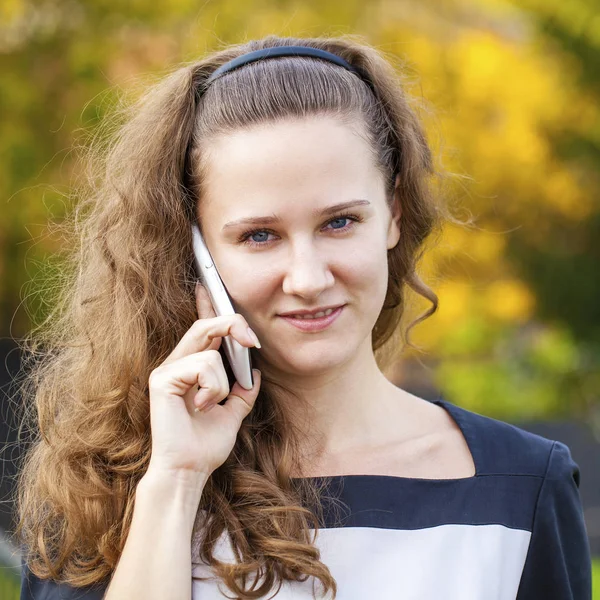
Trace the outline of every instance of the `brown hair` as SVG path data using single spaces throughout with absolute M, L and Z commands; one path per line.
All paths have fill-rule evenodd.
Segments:
M 426 238 L 447 219 L 455 222 L 432 185 L 450 175 L 434 167 L 431 150 L 415 110 L 416 102 L 406 94 L 404 78 L 380 52 L 352 35 L 332 38 L 283 38 L 274 35 L 230 47 L 174 69 L 124 110 L 115 110 L 115 129 L 106 145 L 98 135 L 89 146 L 87 181 L 71 220 L 64 225 L 71 244 L 64 255 L 50 314 L 24 344 L 30 364 L 20 390 L 33 438 L 18 479 L 18 527 L 25 560 L 34 574 L 80 587 L 106 580 L 116 567 L 130 528 L 136 486 L 148 467 L 151 450 L 148 380 L 151 371 L 162 362 L 197 318 L 193 289 L 196 278 L 191 259 L 190 210 L 201 197 L 201 145 L 212 136 L 257 123 L 317 114 L 364 122 L 391 203 L 396 173 L 401 179 L 399 198 L 402 209 L 399 243 L 388 252 L 389 280 L 385 302 L 372 333 L 372 345 L 380 361 L 385 349 L 393 349 L 387 360 L 396 357 L 411 327 L 437 311 L 437 297 L 415 272 Z M 283 388 L 266 374 L 254 409 L 243 422 L 230 458 L 210 476 L 199 507 L 209 518 L 202 525 L 202 541 L 197 550 L 238 598 L 261 598 L 283 580 L 304 581 L 309 575 L 321 581 L 324 591 L 336 593 L 336 583 L 314 544 L 320 520 L 319 501 L 323 494 L 322 483 L 306 477 L 294 487 L 290 474 L 301 472 L 297 429 L 277 398 L 294 392 Z M 220 78 L 204 91 L 203 83 L 218 66 L 241 54 L 261 48 L 287 44 L 312 46 L 333 52 L 365 71 L 377 94 L 359 77 L 329 62 L 305 57 L 282 57 L 246 65 Z M 433 305 L 408 327 L 400 326 L 405 311 L 407 285 Z M 226 529 L 238 558 L 237 564 L 222 563 L 211 557 L 215 542 Z M 255 572 L 262 585 L 246 589 L 247 577 Z M 314 511 L 301 504 L 304 497 Z

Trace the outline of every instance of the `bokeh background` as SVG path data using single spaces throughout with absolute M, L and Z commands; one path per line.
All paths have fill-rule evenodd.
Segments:
M 467 229 L 449 225 L 420 265 L 423 277 L 440 297 L 439 312 L 413 330 L 412 338 L 423 350 L 409 352 L 388 371 L 397 384 L 426 398 L 439 395 L 470 410 L 519 425 L 568 444 L 582 471 L 581 491 L 593 554 L 600 557 L 600 171 L 600 6 L 597 0 L 210 0 L 132 0 L 126 3 L 103 0 L 0 0 L 0 321 L 2 489 L 0 521 L 5 532 L 11 529 L 10 494 L 20 450 L 9 383 L 19 366 L 15 342 L 43 318 L 52 302 L 52 274 L 60 269 L 61 236 L 48 230 L 49 221 L 57 222 L 78 203 L 75 188 L 81 173 L 78 149 L 86 145 L 109 112 L 181 61 L 191 60 L 219 47 L 272 33 L 301 36 L 355 34 L 379 48 L 407 77 L 409 93 L 422 101 L 421 114 L 440 165 L 456 174 L 450 192 L 460 216 L 474 215 L 477 227 Z M 17 598 L 18 557 L 8 544 L 0 545 L 0 598 Z M 414 300 L 415 315 L 429 307 Z

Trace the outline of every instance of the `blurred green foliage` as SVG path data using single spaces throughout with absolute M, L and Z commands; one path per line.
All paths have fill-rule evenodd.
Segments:
M 600 431 L 600 322 L 599 233 L 600 82 L 598 75 L 600 36 L 593 0 L 564 3 L 560 0 L 421 0 L 334 1 L 262 0 L 248 3 L 234 0 L 109 3 L 105 0 L 5 0 L 0 7 L 0 198 L 4 199 L 0 229 L 0 310 L 3 336 L 22 337 L 45 313 L 54 291 L 44 283 L 61 265 L 52 258 L 64 241 L 46 231 L 48 219 L 58 221 L 77 201 L 75 186 L 82 174 L 77 149 L 87 141 L 118 99 L 146 80 L 166 72 L 174 63 L 193 59 L 224 44 L 274 33 L 305 36 L 356 33 L 376 46 L 409 75 L 410 93 L 425 100 L 422 116 L 441 165 L 460 175 L 451 194 L 477 218 L 477 230 L 448 227 L 440 243 L 429 250 L 421 268 L 440 299 L 440 312 L 414 330 L 414 341 L 426 349 L 436 383 L 449 400 L 503 419 L 583 416 Z
M 18 577 L 18 572 L 11 568 L 10 570 L 0 563 L 0 597 L 4 600 L 19 600 L 20 592 L 20 581 Z

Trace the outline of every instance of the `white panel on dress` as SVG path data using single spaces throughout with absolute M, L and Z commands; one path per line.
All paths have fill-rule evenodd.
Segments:
M 398 530 L 362 527 L 320 529 L 315 543 L 321 552 L 321 559 L 329 568 L 338 585 L 337 600 L 515 600 L 531 537 L 530 531 L 509 528 L 499 524 L 479 525 L 449 524 L 417 530 Z M 213 575 L 213 580 L 203 582 L 192 579 L 192 600 L 223 600 L 226 596 L 233 597 L 232 592 L 221 583 L 222 594 Z M 304 582 L 285 582 L 275 598 L 279 600 L 308 600 L 313 598 L 312 590 L 315 579 L 311 578 Z M 224 532 L 215 550 L 215 557 L 227 562 L 235 562 L 230 543 Z M 192 563 L 192 575 L 211 576 L 213 571 L 205 565 Z M 316 597 L 320 599 L 321 583 L 316 581 Z

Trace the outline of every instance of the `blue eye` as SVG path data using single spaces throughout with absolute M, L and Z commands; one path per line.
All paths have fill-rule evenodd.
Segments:
M 237 242 L 250 246 L 258 247 L 261 246 L 265 246 L 269 244 L 268 235 L 271 234 L 275 235 L 275 233 L 269 230 L 263 229 L 257 229 L 244 232 L 239 238 Z M 333 224 L 337 223 L 339 225 L 345 221 L 352 221 L 349 224 L 338 226 L 334 226 L 329 230 L 341 233 L 347 232 L 354 228 L 355 224 L 363 221 L 362 217 L 354 214 L 344 214 L 333 218 L 328 221 L 327 224 Z M 263 235 L 261 239 L 257 240 L 252 238 Z
M 337 222 L 348 220 L 348 218 L 346 217 L 339 217 L 334 220 L 330 222 L 333 223 Z M 334 229 L 343 229 L 343 227 L 334 227 Z
M 267 236 L 268 236 L 268 232 L 264 231 L 257 231 L 255 232 L 250 234 L 249 237 L 258 236 L 262 236 L 260 235 Z M 257 240 L 253 239 L 252 241 L 256 242 L 258 243 L 268 241 L 264 238 L 260 240 Z

